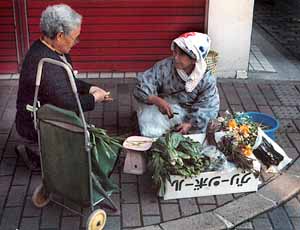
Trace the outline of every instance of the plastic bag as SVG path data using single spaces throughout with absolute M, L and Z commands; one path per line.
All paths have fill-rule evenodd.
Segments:
M 214 146 L 213 145 L 209 145 L 205 147 L 204 147 L 200 154 L 202 154 L 210 158 L 210 165 L 207 171 L 224 171 L 222 170 L 231 171 L 237 168 L 236 167 L 233 163 L 232 163 L 228 161 L 227 160 L 225 155 Z
M 148 105 L 140 103 L 137 112 L 138 119 L 140 131 L 143 137 L 144 136 L 149 137 L 156 138 L 161 136 L 176 126 L 176 125 L 181 124 L 186 113 L 186 111 L 177 104 L 170 104 L 170 105 L 172 109 L 173 113 L 175 113 L 173 118 L 169 119 L 167 115 L 162 114 L 157 107 L 158 106 L 152 105 Z

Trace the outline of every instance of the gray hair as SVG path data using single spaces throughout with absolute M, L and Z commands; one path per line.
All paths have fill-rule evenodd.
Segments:
M 58 34 L 56 33 L 62 32 L 67 35 L 69 35 L 71 31 L 72 31 L 81 25 L 82 20 L 82 16 L 76 12 L 70 7 L 67 5 L 63 4 L 60 4 L 56 5 L 48 6 L 42 13 L 40 21 L 40 27 L 43 34 L 48 37 L 52 39 Z

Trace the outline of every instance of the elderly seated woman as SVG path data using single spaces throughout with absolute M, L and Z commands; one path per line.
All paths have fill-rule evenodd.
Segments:
M 82 16 L 68 6 L 63 4 L 48 6 L 42 13 L 40 21 L 41 37 L 33 43 L 26 56 L 23 63 L 20 75 L 17 99 L 16 130 L 20 136 L 33 143 L 37 143 L 37 134 L 34 128 L 32 113 L 26 109 L 27 105 L 33 105 L 35 86 L 35 80 L 39 61 L 43 58 L 50 58 L 65 63 L 72 69 L 78 91 L 81 104 L 84 111 L 93 110 L 96 102 L 110 101 L 111 99 L 108 92 L 96 86 L 93 86 L 76 78 L 76 71 L 73 71 L 72 62 L 69 53 L 72 47 L 79 42 L 79 37 L 81 29 Z M 41 105 L 46 104 L 51 104 L 66 109 L 78 112 L 76 100 L 72 91 L 67 73 L 62 67 L 48 63 L 43 66 L 42 78 L 38 98 Z M 21 156 L 28 167 L 32 169 L 35 163 L 39 163 L 39 157 L 34 154 L 35 151 L 31 151 L 23 145 L 19 145 L 16 149 L 17 153 Z
M 143 136 L 158 137 L 173 129 L 183 134 L 187 134 L 191 131 L 199 133 L 205 132 L 209 121 L 217 116 L 220 104 L 218 91 L 215 78 L 210 71 L 207 71 L 207 66 L 205 60 L 210 48 L 210 38 L 205 34 L 194 32 L 190 32 L 181 35 L 172 42 L 171 47 L 173 52 L 173 56 L 158 62 L 151 68 L 147 70 L 142 74 L 138 76 L 137 83 L 134 91 L 134 95 L 138 103 L 137 113 L 140 131 Z

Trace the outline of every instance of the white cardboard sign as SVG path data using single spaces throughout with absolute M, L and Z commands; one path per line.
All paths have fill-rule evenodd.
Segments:
M 165 193 L 163 197 L 166 200 L 170 199 L 185 198 L 194 197 L 215 195 L 236 193 L 257 191 L 258 187 L 260 183 L 259 178 L 255 178 L 253 174 L 249 172 L 244 172 L 239 169 L 228 172 L 223 171 L 221 172 L 206 172 L 202 173 L 198 176 L 191 178 L 185 178 L 181 176 L 173 175 L 171 177 L 171 183 L 168 181 L 166 181 L 165 186 Z

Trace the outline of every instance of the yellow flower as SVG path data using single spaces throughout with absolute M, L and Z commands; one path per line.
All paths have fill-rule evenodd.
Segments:
M 246 145 L 243 149 L 242 147 L 242 152 L 245 156 L 249 156 L 253 153 L 252 148 L 250 145 Z
M 239 127 L 239 131 L 243 136 L 247 137 L 245 136 L 249 136 L 250 129 L 248 125 L 242 125 Z
M 237 124 L 235 120 L 234 119 L 230 119 L 228 122 L 228 125 L 229 129 L 233 129 L 237 127 Z

